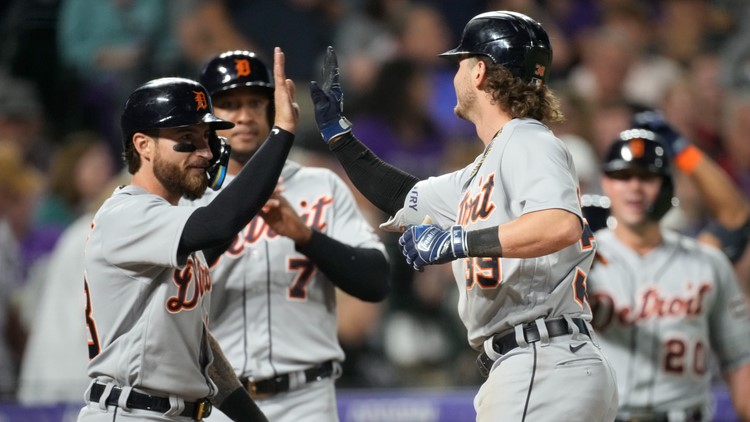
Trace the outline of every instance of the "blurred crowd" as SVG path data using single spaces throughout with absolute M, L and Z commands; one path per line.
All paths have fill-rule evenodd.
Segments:
M 0 3 L 0 329 L 0 398 L 31 403 L 79 400 L 86 385 L 82 250 L 91 215 L 117 184 L 124 183 L 119 117 L 124 100 L 135 87 L 152 78 L 173 75 L 196 79 L 203 62 L 219 52 L 238 49 L 254 51 L 269 63 L 274 46 L 281 46 L 287 54 L 287 75 L 295 80 L 302 113 L 293 159 L 308 165 L 329 167 L 348 180 L 316 133 L 307 83 L 317 78 L 325 47 L 333 44 L 340 59 L 347 117 L 353 122 L 355 135 L 383 159 L 421 178 L 462 167 L 482 151 L 471 124 L 454 117 L 453 67 L 436 56 L 457 45 L 463 25 L 473 16 L 486 10 L 514 10 L 540 21 L 552 39 L 554 53 L 550 84 L 561 99 L 566 120 L 552 128 L 573 153 L 583 193 L 599 194 L 599 169 L 601 156 L 637 111 L 658 108 L 683 135 L 717 161 L 746 195 L 750 196 L 750 62 L 750 7 L 742 0 L 226 0 L 13 0 Z M 436 266 L 418 274 L 405 265 L 393 235 L 379 230 L 391 253 L 393 294 L 382 304 L 365 303 L 340 294 L 338 307 L 340 339 L 347 355 L 339 388 L 479 385 L 480 379 L 455 308 L 455 283 L 448 266 Z M 669 227 L 694 235 L 708 222 L 707 211 L 690 181 L 677 179 L 680 206 L 666 217 Z M 358 201 L 375 228 L 387 218 L 362 197 Z M 743 289 L 750 285 L 750 259 L 743 259 L 737 267 Z

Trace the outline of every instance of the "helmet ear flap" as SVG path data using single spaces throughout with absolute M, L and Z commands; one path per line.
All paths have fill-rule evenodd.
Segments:
M 231 152 L 231 147 L 225 137 L 218 136 L 215 131 L 212 130 L 209 135 L 209 147 L 212 153 L 212 157 L 207 168 L 206 173 L 209 187 L 214 190 L 219 190 L 224 182 L 226 176 L 229 159 Z
M 658 221 L 673 207 L 674 187 L 673 181 L 671 177 L 662 177 L 662 184 L 659 193 L 651 206 L 649 207 L 648 212 L 649 216 L 655 220 Z

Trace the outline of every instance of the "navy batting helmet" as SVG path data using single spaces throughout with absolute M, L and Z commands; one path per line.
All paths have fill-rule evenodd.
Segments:
M 199 80 L 208 90 L 212 96 L 224 91 L 242 86 L 263 88 L 271 98 L 273 97 L 274 83 L 272 75 L 264 63 L 252 52 L 238 50 L 225 52 L 209 61 L 202 69 Z
M 209 94 L 203 86 L 192 80 L 183 78 L 170 77 L 152 80 L 141 86 L 131 93 L 125 104 L 121 119 L 121 127 L 125 149 L 132 140 L 132 136 L 139 131 L 152 129 L 182 127 L 202 123 L 208 123 L 210 128 L 214 130 L 228 129 L 233 127 L 234 123 L 220 119 L 213 114 L 213 108 Z
M 480 14 L 471 19 L 465 26 L 459 46 L 440 55 L 442 57 L 454 60 L 460 60 L 468 56 L 481 55 L 489 57 L 492 61 L 505 67 L 515 76 L 530 84 L 540 85 L 546 82 L 552 62 L 552 48 L 547 33 L 538 22 L 521 13 L 504 11 L 494 11 Z
M 657 198 L 648 210 L 649 216 L 657 221 L 663 217 L 673 205 L 674 185 L 673 178 L 668 155 L 660 136 L 654 132 L 644 129 L 630 129 L 621 132 L 618 138 L 611 145 L 603 165 L 603 173 L 610 175 L 617 172 L 636 169 L 643 170 L 662 177 L 663 183 Z

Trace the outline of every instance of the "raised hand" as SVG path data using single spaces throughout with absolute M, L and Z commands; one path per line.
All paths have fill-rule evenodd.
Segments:
M 431 224 L 422 224 L 408 227 L 400 238 L 399 243 L 406 258 L 407 263 L 420 272 L 424 266 L 449 262 L 459 258 L 467 257 L 466 232 L 462 226 L 456 225 L 451 227 L 447 230 L 443 230 L 439 226 Z
M 635 128 L 640 128 L 649 130 L 660 136 L 664 141 L 667 152 L 672 158 L 676 157 L 681 152 L 691 144 L 667 122 L 662 113 L 655 111 L 644 111 L 635 114 L 632 119 L 631 125 Z
M 323 140 L 327 143 L 332 139 L 343 134 L 350 132 L 352 125 L 342 114 L 343 110 L 343 94 L 339 79 L 339 69 L 336 55 L 333 49 L 330 45 L 327 49 L 321 76 L 324 82 L 320 88 L 315 80 L 310 83 L 311 97 L 314 105 L 315 119 Z
M 274 66 L 273 71 L 275 87 L 274 93 L 275 111 L 275 118 L 274 125 L 279 127 L 289 132 L 294 133 L 296 129 L 299 118 L 300 109 L 295 96 L 296 92 L 296 88 L 292 80 L 285 77 L 285 56 L 281 48 L 275 46 L 274 53 Z

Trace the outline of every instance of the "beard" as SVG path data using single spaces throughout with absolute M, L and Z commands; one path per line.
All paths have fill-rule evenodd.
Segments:
M 176 193 L 189 200 L 194 200 L 202 197 L 208 186 L 208 180 L 205 173 L 198 174 L 190 173 L 173 163 L 161 159 L 158 153 L 154 159 L 154 174 L 157 179 L 169 192 Z
M 468 90 L 462 90 L 462 92 L 456 92 L 457 98 L 457 103 L 454 109 L 454 114 L 461 119 L 472 122 L 469 117 L 469 111 L 472 106 L 476 103 L 477 98 L 475 93 Z

